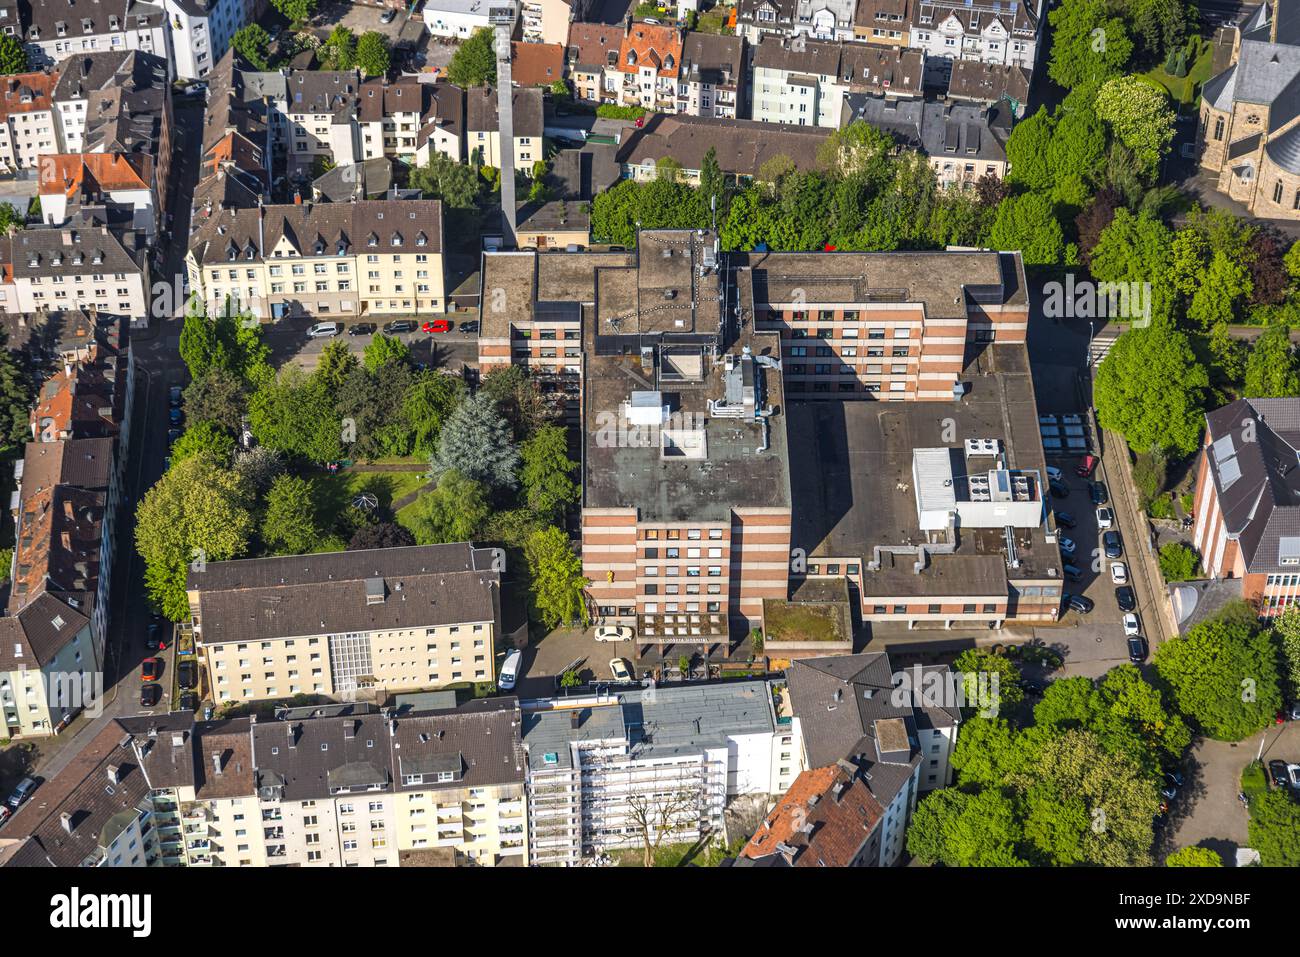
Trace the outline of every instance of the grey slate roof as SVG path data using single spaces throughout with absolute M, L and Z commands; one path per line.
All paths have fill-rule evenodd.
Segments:
M 537 87 L 517 88 L 512 91 L 513 133 L 515 137 L 540 137 L 543 133 L 543 91 Z M 486 86 L 466 91 L 466 128 L 470 133 L 499 131 L 499 119 L 497 113 L 497 92 L 494 87 Z
M 919 100 L 895 100 L 861 94 L 849 94 L 844 99 L 842 126 L 859 119 L 890 133 L 907 145 L 921 150 L 931 157 L 949 156 L 955 159 L 982 161 L 1005 161 L 1005 141 L 1009 134 L 1010 108 L 1000 104 L 985 108 L 971 104 L 930 102 Z
M 1269 106 L 1269 132 L 1276 130 L 1300 113 L 1300 46 L 1247 40 L 1242 43 L 1236 67 L 1237 73 L 1233 98 L 1238 102 L 1252 103 Z
M 1297 124 L 1266 144 L 1265 151 L 1270 158 L 1276 165 L 1293 173 L 1300 174 L 1300 124 Z

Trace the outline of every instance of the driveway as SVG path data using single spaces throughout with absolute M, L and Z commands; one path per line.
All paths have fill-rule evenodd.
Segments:
M 346 0 L 327 0 L 321 4 L 312 20 L 312 32 L 322 40 L 326 39 L 335 27 L 342 25 L 348 28 L 358 37 L 367 32 L 378 32 L 384 35 L 389 42 L 390 48 L 395 45 L 398 38 L 409 19 L 409 15 L 405 8 L 401 9 L 393 20 L 386 24 L 380 22 L 380 18 L 391 7 L 361 0 L 350 2 Z

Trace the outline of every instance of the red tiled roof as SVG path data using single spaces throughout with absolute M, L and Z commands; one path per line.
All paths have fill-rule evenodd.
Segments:
M 635 73 L 646 64 L 654 65 L 658 74 L 667 77 L 676 77 L 679 72 L 683 49 L 683 34 L 675 27 L 642 23 L 632 23 L 620 46 L 619 69 L 626 73 Z M 629 62 L 630 54 L 634 59 Z
M 781 853 L 793 867 L 844 867 L 850 865 L 884 815 L 884 809 L 874 797 L 861 777 L 836 764 L 802 772 L 740 853 L 753 861 Z
M 512 42 L 511 78 L 513 83 L 522 86 L 548 86 L 564 77 L 564 46 L 560 44 L 524 43 Z

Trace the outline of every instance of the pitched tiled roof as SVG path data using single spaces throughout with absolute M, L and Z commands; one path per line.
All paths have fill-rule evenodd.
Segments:
M 659 77 L 677 77 L 680 69 L 683 53 L 683 35 L 681 30 L 672 26 L 633 22 L 626 31 L 620 45 L 618 65 L 622 72 L 634 74 L 646 66 L 653 66 Z
M 564 76 L 565 49 L 563 44 L 528 43 L 512 42 L 511 78 L 513 83 L 519 86 L 547 87 Z
M 570 25 L 566 56 L 571 68 L 575 66 L 588 72 L 603 70 L 607 67 L 617 67 L 619 50 L 623 39 L 623 28 L 616 25 L 575 22 Z
M 519 87 L 512 91 L 513 134 L 517 137 L 525 136 L 540 137 L 543 131 L 543 90 L 533 87 Z M 499 119 L 497 113 L 497 89 L 488 86 L 467 90 L 467 129 L 471 132 L 491 132 L 499 130 Z
M 833 765 L 802 771 L 741 852 L 744 858 L 756 861 L 778 854 L 788 867 L 846 867 L 852 863 L 884 815 L 884 809 L 861 778 L 849 768 Z
M 8 76 L 0 80 L 0 86 L 3 90 L 3 95 L 0 99 L 0 117 L 52 109 L 52 94 L 58 80 L 58 71 L 17 74 Z
M 618 162 L 625 165 L 644 165 L 665 157 L 677 160 L 685 169 L 700 169 L 705 155 L 711 147 L 715 149 L 719 165 L 725 173 L 754 177 L 768 160 L 780 155 L 790 158 L 800 170 L 810 170 L 816 166 L 819 150 L 831 132 L 821 127 L 785 125 L 746 120 L 723 120 L 682 115 L 656 114 L 647 121 L 644 127 L 630 131 L 617 153 Z

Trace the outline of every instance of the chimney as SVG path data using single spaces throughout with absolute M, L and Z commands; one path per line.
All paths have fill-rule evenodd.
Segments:
M 302 205 L 302 197 L 300 192 L 295 192 L 294 197 L 294 205 Z
M 297 736 L 295 725 L 291 722 L 287 722 L 286 725 L 287 730 L 289 747 L 292 748 L 296 748 Z
M 212 758 L 214 774 L 218 776 L 222 775 L 222 764 L 220 752 L 212 752 Z
M 357 730 L 357 721 L 350 719 L 344 723 L 344 735 L 345 739 L 355 739 Z
M 109 781 L 115 785 L 120 784 L 121 780 L 121 774 L 120 767 L 116 765 L 109 765 L 107 768 L 107 776 Z
M 71 814 L 68 812 L 63 812 L 60 816 L 60 822 L 66 833 L 71 834 L 73 833 L 74 827 Z
M 581 709 L 575 709 L 570 712 L 571 724 L 571 728 L 576 729 L 580 728 L 582 723 L 582 718 Z

